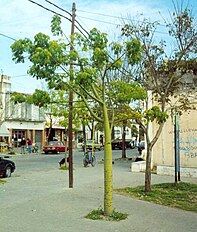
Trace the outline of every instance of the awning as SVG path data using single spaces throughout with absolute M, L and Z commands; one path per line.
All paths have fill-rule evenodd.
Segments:
M 0 124 L 0 136 L 5 137 L 10 137 L 10 132 L 9 131 L 3 123 L 1 126 Z

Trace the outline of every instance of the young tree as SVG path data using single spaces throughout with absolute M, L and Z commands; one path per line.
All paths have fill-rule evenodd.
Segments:
M 172 23 L 166 23 L 171 39 L 167 41 L 160 40 L 157 44 L 155 37 L 155 33 L 157 29 L 157 23 L 150 23 L 145 19 L 141 24 L 136 25 L 131 21 L 123 27 L 122 32 L 125 36 L 130 38 L 135 37 L 141 42 L 143 49 L 143 57 L 137 79 L 143 85 L 147 92 L 147 98 L 144 111 L 140 111 L 143 115 L 142 120 L 137 120 L 141 128 L 143 128 L 146 137 L 147 151 L 145 181 L 145 191 L 147 192 L 151 191 L 151 163 L 152 149 L 160 135 L 164 124 L 169 114 L 174 111 L 179 112 L 192 108 L 191 104 L 191 100 L 189 97 L 188 91 L 183 91 L 182 86 L 184 75 L 187 72 L 192 74 L 196 69 L 196 50 L 197 34 L 195 26 L 195 22 L 188 8 L 175 8 L 175 13 L 173 13 L 171 17 Z M 150 137 L 149 130 L 150 125 L 154 120 L 158 125 L 155 134 Z M 170 41 L 177 42 L 172 51 L 168 50 L 170 46 L 166 46 L 167 42 L 172 43 Z M 151 101 L 154 106 L 149 106 Z
M 123 44 L 113 43 L 109 43 L 106 34 L 100 32 L 95 28 L 90 31 L 87 39 L 78 34 L 71 38 L 74 42 L 75 45 L 70 52 L 70 46 L 62 40 L 50 40 L 50 37 L 42 33 L 40 33 L 35 36 L 33 41 L 27 38 L 16 41 L 11 47 L 12 48 L 13 58 L 17 63 L 24 62 L 26 56 L 32 63 L 32 65 L 28 71 L 29 74 L 37 78 L 45 79 L 48 83 L 48 86 L 53 89 L 59 89 L 71 88 L 84 103 L 92 116 L 98 122 L 103 123 L 105 141 L 104 146 L 104 211 L 105 215 L 110 215 L 112 212 L 112 159 L 111 136 L 111 128 L 113 124 L 114 114 L 113 105 L 115 101 L 110 95 L 110 84 L 111 79 L 116 79 L 115 72 L 113 71 L 121 69 L 123 63 L 122 61 L 124 57 L 127 57 L 128 63 L 132 65 L 136 64 L 141 58 L 141 45 L 137 39 L 133 39 Z M 58 35 L 61 31 L 58 22 L 54 27 L 54 19 L 53 21 L 53 32 Z M 91 109 L 93 104 L 99 104 L 101 111 L 99 114 Z M 76 69 L 70 69 L 70 65 L 74 65 Z M 70 82 L 70 76 L 72 76 L 72 82 Z M 64 73 L 60 73 L 60 68 Z M 113 53 L 113 60 L 111 57 Z M 92 102 L 87 101 L 91 99 Z
M 125 129 L 126 131 L 126 126 L 131 128 L 131 121 L 142 117 L 140 113 L 136 111 L 135 106 L 131 107 L 131 104 L 135 103 L 136 101 L 143 100 L 146 98 L 146 93 L 144 89 L 140 86 L 140 84 L 132 80 L 132 79 L 128 80 L 122 79 L 123 80 L 112 81 L 110 84 L 112 88 L 111 93 L 111 94 L 116 101 L 117 102 L 114 102 L 115 106 L 115 110 L 114 125 L 117 126 L 122 126 L 122 158 L 126 158 L 126 149 L 125 138 L 126 134 Z

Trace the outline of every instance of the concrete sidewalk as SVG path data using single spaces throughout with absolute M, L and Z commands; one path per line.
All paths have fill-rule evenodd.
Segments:
M 1 231 L 12 232 L 10 231 L 21 232 L 60 232 L 64 231 L 69 232 L 102 232 L 127 232 L 131 231 L 140 232 L 196 232 L 197 224 L 197 214 L 176 209 L 166 207 L 134 199 L 116 194 L 113 197 L 113 208 L 120 212 L 129 213 L 128 219 L 119 222 L 103 221 L 96 221 L 85 219 L 84 216 L 94 209 L 98 209 L 100 206 L 103 207 L 103 164 L 99 163 L 94 167 L 90 167 L 74 166 L 74 189 L 68 189 L 68 171 L 58 170 L 58 167 L 43 171 L 29 173 L 23 176 L 18 176 L 16 171 L 12 178 L 7 179 L 7 184 L 0 186 L 1 215 L 0 220 L 0 225 Z M 118 188 L 130 186 L 144 185 L 144 173 L 131 173 L 129 168 L 131 164 L 127 161 L 120 161 L 113 164 L 113 187 Z M 152 183 L 171 182 L 175 181 L 173 176 L 166 176 L 152 175 Z M 183 181 L 193 182 L 197 183 L 197 179 L 184 178 Z

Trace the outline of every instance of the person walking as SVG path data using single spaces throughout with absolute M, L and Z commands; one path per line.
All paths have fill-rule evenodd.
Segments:
M 31 139 L 27 138 L 28 152 L 28 154 L 31 154 L 32 150 L 32 143 Z
M 23 137 L 21 141 L 21 154 L 25 154 L 26 152 L 25 153 L 26 147 L 26 141 L 24 137 Z

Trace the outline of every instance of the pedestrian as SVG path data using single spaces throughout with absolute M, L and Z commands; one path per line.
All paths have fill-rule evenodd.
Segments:
M 32 150 L 32 143 L 31 139 L 27 138 L 28 152 L 28 154 L 31 154 Z
M 24 137 L 23 137 L 21 141 L 21 154 L 25 154 L 26 146 L 26 141 Z

